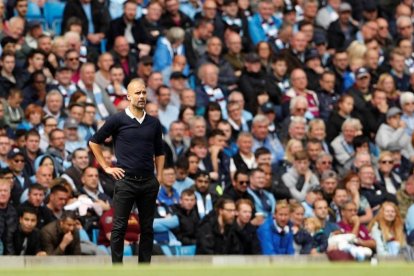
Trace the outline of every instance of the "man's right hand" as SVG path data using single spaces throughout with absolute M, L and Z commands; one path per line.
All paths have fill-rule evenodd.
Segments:
M 62 240 L 60 244 L 60 248 L 63 252 L 69 244 L 73 241 L 73 236 L 72 232 L 68 231 L 70 232 L 68 232 L 64 235 Z
M 125 171 L 123 169 L 116 167 L 108 167 L 104 169 L 105 173 L 106 173 L 112 176 L 115 180 L 119 180 L 123 178 L 125 174 Z

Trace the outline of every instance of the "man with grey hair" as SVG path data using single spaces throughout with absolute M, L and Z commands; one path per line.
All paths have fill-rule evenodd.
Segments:
M 228 98 L 228 102 L 235 102 L 239 104 L 241 106 L 242 110 L 242 114 L 243 118 L 247 121 L 249 121 L 253 119 L 253 115 L 250 112 L 245 109 L 245 100 L 243 94 L 239 91 L 233 91 L 229 94 Z
M 178 27 L 173 27 L 168 30 L 165 36 L 158 39 L 153 58 L 154 62 L 153 66 L 153 70 L 160 72 L 171 65 L 173 61 L 174 56 L 179 55 L 185 55 L 184 46 L 183 44 L 184 40 L 185 32 L 182 28 Z M 172 1 L 177 1 L 175 0 L 169 0 Z
M 47 93 L 45 100 L 45 105 L 43 109 L 46 115 L 48 115 L 53 117 L 58 121 L 62 120 L 63 115 L 62 117 L 63 98 L 62 94 L 58 91 L 58 90 L 54 89 Z
M 270 123 L 268 118 L 264 114 L 259 114 L 254 117 L 252 122 L 252 126 L 251 130 L 253 137 L 253 145 L 252 150 L 253 152 L 257 149 L 261 147 L 265 147 L 271 152 L 272 156 L 272 166 L 277 166 L 278 162 L 284 158 L 284 149 L 282 144 L 277 136 L 269 134 L 269 130 L 268 127 Z

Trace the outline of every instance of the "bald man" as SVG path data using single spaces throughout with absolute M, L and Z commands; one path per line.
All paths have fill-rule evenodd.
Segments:
M 158 119 L 146 113 L 145 110 L 147 95 L 145 84 L 141 79 L 132 79 L 127 88 L 127 99 L 130 105 L 125 110 L 109 117 L 104 124 L 88 142 L 98 162 L 105 172 L 116 179 L 113 201 L 115 215 L 111 237 L 112 263 L 122 263 L 124 242 L 129 215 L 134 202 L 138 208 L 141 231 L 138 262 L 150 263 L 153 243 L 153 223 L 156 206 L 155 202 L 159 188 L 159 180 L 161 176 L 165 160 L 164 156 L 161 124 Z M 114 143 L 117 162 L 116 167 L 111 167 L 104 159 L 100 145 L 111 135 Z M 157 175 L 154 175 L 154 159 Z

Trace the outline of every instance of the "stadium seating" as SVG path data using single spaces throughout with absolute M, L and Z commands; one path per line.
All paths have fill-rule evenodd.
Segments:
M 50 30 L 51 30 L 56 34 L 60 34 L 61 32 L 61 26 L 64 8 L 65 7 L 65 3 L 59 2 L 46 2 L 44 6 L 44 17 L 48 25 L 49 29 Z

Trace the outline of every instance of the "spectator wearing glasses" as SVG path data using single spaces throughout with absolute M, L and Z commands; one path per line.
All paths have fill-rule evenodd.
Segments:
M 14 148 L 9 151 L 7 156 L 9 167 L 13 174 L 14 175 L 13 186 L 11 193 L 11 199 L 13 204 L 17 206 L 20 202 L 20 197 L 24 190 L 28 189 L 31 185 L 30 177 L 24 170 L 25 162 L 24 153 L 18 148 Z
M 236 211 L 235 203 L 230 199 L 220 199 L 217 203 L 215 210 L 205 217 L 200 223 L 196 233 L 197 247 L 197 254 L 207 255 L 220 254 L 237 254 L 241 245 L 236 240 L 231 238 Z
M 69 68 L 72 72 L 73 73 L 72 78 L 71 80 L 75 83 L 79 82 L 80 76 L 80 69 L 81 65 L 79 52 L 74 49 L 70 49 L 65 52 L 64 57 L 64 65 Z
M 332 163 L 333 159 L 331 155 L 330 154 L 325 152 L 321 152 L 316 159 L 315 164 L 315 174 L 319 177 L 321 176 L 324 171 L 333 169 L 332 168 Z
M 254 202 L 253 198 L 247 191 L 249 184 L 250 184 L 248 171 L 238 170 L 234 173 L 234 175 L 232 179 L 232 185 L 227 186 L 224 191 L 223 196 L 225 198 L 229 198 L 236 202 L 240 199 L 248 199 Z
M 387 192 L 392 194 L 396 194 L 398 189 L 400 189 L 402 181 L 400 177 L 397 173 L 393 171 L 394 165 L 394 161 L 392 153 L 388 151 L 382 151 L 379 157 L 378 164 L 378 169 L 376 170 L 377 178 L 380 184 L 381 185 L 386 188 Z

